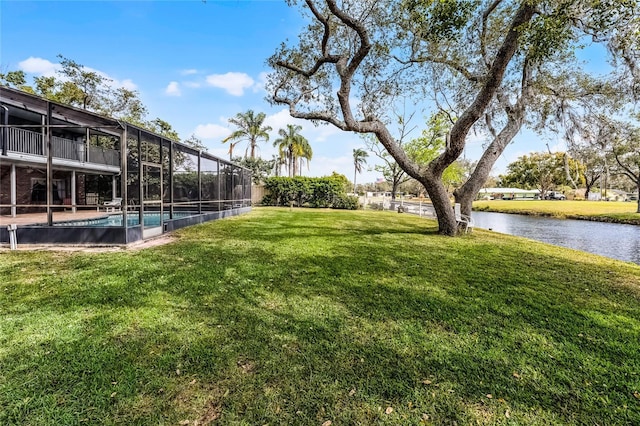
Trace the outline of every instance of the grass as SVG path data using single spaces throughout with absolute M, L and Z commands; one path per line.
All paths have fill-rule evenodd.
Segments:
M 476 229 L 473 234 L 455 239 L 437 235 L 435 222 L 386 212 L 255 209 L 251 214 L 181 230 L 175 243 L 135 252 L 97 253 L 3 252 L 0 262 L 0 425 L 150 424 L 316 424 L 472 424 L 640 424 L 640 266 Z
M 474 210 L 532 215 L 549 216 L 561 218 L 570 218 L 634 224 L 640 225 L 640 213 L 637 213 L 637 202 L 631 202 L 574 201 L 531 200 L 523 201 L 501 200 L 492 200 L 488 201 L 476 201 L 473 205 Z

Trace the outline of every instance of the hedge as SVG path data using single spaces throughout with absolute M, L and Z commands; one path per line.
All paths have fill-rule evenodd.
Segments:
M 265 189 L 267 193 L 262 201 L 262 205 L 279 206 L 288 206 L 292 205 L 319 208 L 358 209 L 358 201 L 357 197 L 350 197 L 346 195 L 343 181 L 335 177 L 326 177 L 318 178 L 297 176 L 292 178 L 288 177 L 275 177 L 267 178 L 264 183 Z

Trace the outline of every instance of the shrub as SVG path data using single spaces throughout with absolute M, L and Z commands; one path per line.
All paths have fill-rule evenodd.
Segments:
M 331 206 L 332 208 L 336 209 L 357 210 L 360 206 L 358 197 L 354 196 L 350 196 L 345 194 L 340 195 L 335 197 Z
M 318 178 L 304 177 L 273 177 L 265 180 L 265 189 L 267 194 L 262 201 L 262 205 L 279 206 L 288 206 L 292 203 L 298 206 L 306 206 L 320 208 L 325 208 L 329 207 L 338 208 L 352 208 L 350 207 L 334 207 L 334 200 L 346 197 L 343 182 L 335 176 Z M 340 205 L 351 205 L 353 201 L 344 201 L 337 203 Z M 355 204 L 357 209 L 357 198 Z

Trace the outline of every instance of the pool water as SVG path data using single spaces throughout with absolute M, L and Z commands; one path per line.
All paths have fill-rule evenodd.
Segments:
M 66 227 L 123 227 L 123 214 L 116 214 L 97 218 L 60 222 L 53 223 L 53 226 Z M 168 211 L 162 215 L 162 221 L 160 213 L 148 212 L 144 214 L 144 223 L 145 227 L 154 227 L 161 226 L 161 223 L 165 221 L 170 220 Z M 127 227 L 131 227 L 139 225 L 139 216 L 136 212 L 131 214 L 127 215 Z M 198 212 L 174 212 L 173 219 L 177 219 L 191 216 L 198 215 Z

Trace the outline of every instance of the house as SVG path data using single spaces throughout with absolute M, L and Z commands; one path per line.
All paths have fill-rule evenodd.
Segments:
M 15 89 L 0 87 L 0 245 L 9 241 L 8 224 L 17 224 L 16 236 L 19 244 L 125 244 L 155 236 L 189 225 L 251 211 L 251 171 L 240 166 L 128 123 L 54 102 Z

